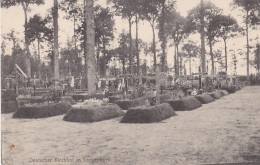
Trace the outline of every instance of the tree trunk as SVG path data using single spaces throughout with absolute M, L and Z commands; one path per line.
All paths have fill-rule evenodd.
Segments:
M 136 20 L 135 18 L 136 28 L 136 51 L 137 65 L 137 72 L 139 76 L 140 61 L 139 56 L 139 52 L 138 37 L 138 16 L 136 13 Z
M 210 38 L 209 41 L 210 51 L 211 61 L 212 67 L 211 74 L 214 75 L 214 68 L 215 70 L 214 65 L 214 57 L 213 53 L 212 42 Z
M 38 37 L 37 41 L 38 45 L 38 58 L 39 62 L 38 71 L 38 78 L 41 79 L 41 66 L 40 53 L 40 42 Z
M 88 74 L 87 69 L 88 71 L 87 64 L 87 45 L 86 47 L 87 40 L 86 42 L 87 38 L 86 31 L 87 25 L 86 27 L 86 23 L 85 21 L 84 32 L 84 39 L 83 43 L 84 47 L 83 45 L 84 55 L 84 65 L 85 63 L 84 68 L 84 72 L 83 74 L 86 79 L 87 79 L 87 72 Z M 86 20 L 86 0 L 82 0 L 85 2 L 83 4 L 84 8 L 84 20 Z
M 124 78 L 126 73 L 125 64 L 125 60 L 124 57 L 122 61 L 123 68 L 123 72 Z
M 175 43 L 175 47 L 174 51 L 175 49 L 174 54 L 175 52 L 174 57 L 174 65 L 175 77 L 178 77 L 178 66 L 177 62 L 178 64 L 177 59 L 177 46 Z
M 78 57 L 77 44 L 76 40 L 77 42 L 76 35 L 76 17 L 74 13 L 73 15 L 73 31 L 74 35 L 73 33 L 74 41 L 74 45 L 75 53 L 76 57 Z M 75 66 L 75 71 L 77 75 L 80 75 L 80 70 L 78 69 L 82 67 L 78 66 L 79 65 L 81 64 L 79 64 Z
M 40 61 L 40 42 L 39 38 L 37 38 L 37 42 L 38 54 L 38 58 Z
M 178 76 L 180 76 L 180 66 L 181 68 L 180 63 L 180 58 L 178 50 L 178 43 L 176 46 L 177 60 Z
M 98 40 L 97 47 L 97 75 L 101 75 L 100 72 L 100 44 Z
M 160 103 L 160 96 L 159 98 L 160 92 L 160 82 L 159 84 L 160 80 L 159 73 L 160 73 L 159 66 L 156 66 L 156 105 L 159 105 Z
M 227 59 L 227 47 L 226 38 L 222 39 L 224 40 L 225 54 L 225 66 L 226 74 L 228 70 Z
M 24 25 L 25 29 L 24 33 L 25 37 L 25 40 L 26 54 L 25 62 L 26 66 L 26 72 L 29 79 L 31 76 L 31 68 L 30 57 L 29 42 L 27 35 L 27 12 L 28 6 L 27 4 L 23 2 L 22 5 L 24 13 L 25 19 L 25 23 Z
M 131 32 L 132 28 L 131 18 L 128 18 L 129 28 L 129 46 L 130 44 L 129 49 L 129 61 L 130 65 L 129 63 L 130 67 L 129 65 L 130 70 L 130 74 L 133 74 L 134 70 L 133 72 L 133 63 L 132 48 L 132 36 Z
M 166 72 L 166 64 L 167 66 L 166 61 L 167 57 L 166 56 L 166 51 L 167 39 L 165 35 L 165 15 L 166 17 L 165 12 L 165 2 L 161 5 L 163 5 L 162 10 L 162 14 L 161 12 L 162 18 L 162 22 L 160 23 L 161 25 L 160 24 L 161 41 L 162 57 L 161 56 L 162 68 L 162 72 Z
M 13 48 L 12 53 L 14 55 L 16 47 L 16 42 L 15 38 L 12 38 L 13 46 L 12 50 Z
M 157 61 L 156 48 L 155 36 L 155 32 L 154 25 L 151 24 L 152 28 L 153 36 L 153 48 L 154 62 L 154 72 L 156 69 Z
M 257 48 L 257 71 L 258 75 L 260 72 L 259 73 L 260 67 L 260 46 L 258 43 Z
M 54 35 L 54 77 L 55 85 L 57 85 L 59 80 L 59 52 L 58 47 L 59 49 L 58 40 L 58 0 L 54 0 L 53 18 Z
M 104 36 L 103 38 L 103 57 L 107 57 L 106 56 L 106 46 Z M 103 65 L 104 69 L 104 74 L 106 77 L 106 65 L 107 63 L 106 58 L 104 58 L 104 64 L 103 62 L 104 67 Z
M 189 63 L 190 75 L 192 75 L 191 62 L 191 56 L 190 54 Z
M 178 45 L 179 44 L 175 43 L 176 53 L 176 72 L 178 74 L 176 74 L 178 78 L 180 74 L 180 65 L 179 60 L 178 49 Z
M 95 42 L 94 17 L 93 8 L 94 10 L 93 4 L 93 0 L 86 0 L 85 12 L 86 32 L 86 39 L 87 37 L 85 48 L 86 46 L 87 52 L 87 68 L 88 88 L 88 92 L 91 96 L 92 95 L 96 94 L 96 70 L 95 51 Z
M 249 13 L 247 10 L 246 17 L 246 33 L 247 47 L 247 80 L 249 80 L 249 27 L 248 26 L 249 22 L 248 18 L 249 20 Z
M 205 33 L 204 29 L 205 25 L 204 18 L 204 4 L 203 0 L 201 0 L 201 16 L 200 20 L 201 26 L 200 32 L 201 36 L 200 34 L 201 42 L 201 62 L 202 72 L 205 72 L 206 71 L 205 60 L 206 59 L 205 56 Z
M 74 25 L 73 25 L 74 39 L 74 48 L 77 56 L 78 56 L 77 51 L 77 45 L 76 40 L 77 42 L 76 35 L 76 22 L 75 13 L 73 16 L 73 21 Z
M 178 48 L 178 44 L 177 46 L 177 52 L 179 59 L 180 63 L 179 61 L 179 67 L 180 73 L 179 71 L 180 75 L 183 75 L 183 70 L 182 61 L 182 57 L 180 53 L 179 55 Z

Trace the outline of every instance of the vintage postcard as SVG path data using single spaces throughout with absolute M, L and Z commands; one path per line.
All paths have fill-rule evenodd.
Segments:
M 260 0 L 1 0 L 1 165 L 101 165 L 105 164 L 114 165 L 228 165 L 256 165 L 260 163 Z

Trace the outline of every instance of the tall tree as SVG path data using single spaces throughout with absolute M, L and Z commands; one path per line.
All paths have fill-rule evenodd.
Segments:
M 33 18 L 30 18 L 28 24 L 27 30 L 28 34 L 29 43 L 36 41 L 37 41 L 38 55 L 39 59 L 40 57 L 40 45 L 42 41 L 48 38 L 46 38 L 47 36 L 45 35 L 49 35 L 46 33 L 49 33 L 51 30 L 46 25 L 48 22 L 47 18 L 43 19 L 39 16 L 38 15 L 34 15 Z
M 58 0 L 54 0 L 53 3 L 54 1 L 53 14 L 53 20 L 54 36 L 54 45 L 53 43 L 54 47 L 54 80 L 56 85 L 58 84 L 59 78 L 59 53 L 58 36 Z
M 75 56 L 76 57 L 71 57 L 76 59 L 79 57 L 78 44 L 77 46 L 78 41 L 77 30 L 80 23 L 83 22 L 83 11 L 81 6 L 77 2 L 79 1 L 77 0 L 63 0 L 60 5 L 61 10 L 65 11 L 66 12 L 65 19 L 74 21 L 73 22 L 73 36 L 74 46 L 74 50 L 70 50 L 71 54 L 71 56 Z M 76 67 L 77 73 L 79 73 L 81 72 L 80 68 L 82 67 L 80 66 Z
M 97 48 L 97 71 L 99 74 L 100 68 L 101 67 L 103 67 L 103 69 L 106 69 L 106 66 L 108 62 L 109 56 L 107 48 L 109 46 L 110 40 L 111 42 L 114 38 L 114 34 L 113 34 L 115 22 L 113 16 L 113 14 L 111 13 L 109 8 L 103 8 L 100 6 L 96 6 L 95 9 L 95 37 Z M 100 49 L 103 49 L 102 63 L 100 63 Z M 102 70 L 103 74 L 107 72 L 104 70 Z M 104 67 L 102 66 L 105 65 Z
M 246 42 L 247 42 L 246 46 L 247 50 L 246 54 L 247 64 L 247 78 L 249 81 L 249 59 L 250 49 L 249 38 L 249 34 L 250 16 L 251 14 L 255 14 L 253 13 L 260 8 L 260 1 L 258 0 L 233 0 L 233 3 L 234 7 L 239 7 L 245 12 L 244 21 L 246 25 Z
M 131 0 L 123 0 L 125 1 L 119 0 L 110 0 L 108 1 L 113 2 L 114 6 L 113 4 L 114 9 L 115 7 L 116 15 L 120 16 L 124 19 L 127 19 L 129 28 L 129 56 L 130 70 L 130 74 L 133 74 L 134 70 L 133 64 L 133 60 L 132 43 L 132 25 L 135 14 L 135 10 L 136 6 L 135 1 Z
M 204 15 L 205 17 L 204 1 L 202 0 L 201 0 L 200 4 L 200 8 L 199 13 L 200 11 L 200 25 L 199 29 L 201 41 L 201 62 L 202 72 L 206 72 L 206 62 L 205 64 L 206 59 L 205 54 L 206 54 L 205 45 L 205 32 L 204 27 L 205 29 Z
M 61 10 L 65 11 L 68 14 L 64 17 L 67 19 L 72 19 L 73 23 L 73 32 L 74 44 L 74 48 L 75 52 L 73 54 L 77 53 L 76 54 L 76 56 L 78 56 L 77 45 L 77 37 L 76 33 L 77 25 L 77 21 L 80 20 L 81 15 L 84 15 L 81 13 L 83 13 L 82 9 L 78 3 L 77 4 L 78 0 L 64 0 L 62 1 L 60 6 Z
M 225 67 L 226 73 L 228 70 L 228 66 L 227 49 L 227 39 L 235 36 L 237 31 L 239 31 L 240 28 L 239 28 L 237 23 L 235 19 L 230 16 L 222 15 L 218 15 L 213 18 L 212 23 L 214 27 L 218 32 L 217 31 L 217 36 L 222 38 L 224 42 L 225 56 Z
M 155 29 L 156 23 L 158 19 L 159 15 L 159 10 L 158 5 L 159 7 L 159 1 L 157 0 L 143 0 L 142 8 L 141 13 L 142 11 L 142 15 L 150 24 L 152 29 L 153 37 L 152 44 L 153 60 L 153 64 L 154 72 L 157 63 L 156 46 Z
M 47 18 L 43 19 L 39 16 L 38 15 L 34 15 L 34 17 L 29 19 L 27 30 L 28 34 L 29 43 L 31 43 L 37 40 L 37 57 L 38 57 L 36 61 L 38 61 L 39 65 L 38 64 L 39 69 L 38 70 L 38 75 L 40 79 L 41 77 L 41 75 L 40 70 L 41 72 L 40 66 L 41 68 L 40 62 L 41 64 L 40 58 L 40 54 L 41 42 L 45 39 L 46 35 L 50 30 L 46 25 L 48 22 Z
M 119 45 L 118 50 L 119 59 L 122 63 L 123 67 L 123 73 L 125 77 L 126 71 L 126 64 L 129 60 L 129 53 L 130 52 L 126 51 L 129 46 L 129 45 L 126 44 L 130 42 L 126 42 L 129 40 L 129 35 L 127 34 L 121 33 L 119 36 L 119 42 L 118 40 Z
M 158 26 L 159 30 L 159 34 L 158 35 L 161 42 L 162 55 L 161 53 L 162 72 L 166 72 L 167 62 L 167 51 L 166 53 L 167 45 L 167 33 L 165 28 L 166 24 L 166 20 L 167 14 L 168 12 L 173 11 L 175 10 L 174 5 L 175 7 L 175 1 L 173 0 L 159 0 L 159 15 L 158 20 L 159 24 Z
M 197 28 L 195 29 L 201 33 L 201 39 L 204 43 L 204 41 L 202 38 L 204 38 L 206 34 L 208 41 L 210 49 L 211 61 L 212 67 L 211 72 L 212 70 L 212 74 L 214 74 L 214 62 L 213 47 L 213 43 L 214 45 L 216 34 L 217 36 L 216 30 L 212 21 L 213 18 L 217 15 L 221 14 L 222 12 L 222 10 L 214 5 L 213 3 L 209 2 L 206 3 L 202 2 L 202 5 L 199 5 L 189 11 L 189 13 L 188 17 L 193 23 Z M 204 57 L 201 57 L 202 63 L 202 71 L 204 71 L 203 67 L 205 67 L 205 61 Z M 202 56 L 203 54 L 203 44 L 202 42 L 201 48 Z M 203 17 L 203 21 L 202 19 Z
M 182 57 L 179 53 L 178 47 L 182 40 L 188 36 L 192 31 L 193 30 L 189 20 L 182 16 L 178 13 L 174 12 L 169 12 L 167 13 L 166 26 L 166 30 L 169 37 L 169 38 L 173 39 L 175 47 L 175 54 L 174 58 L 175 62 L 174 61 L 175 71 L 175 75 L 178 76 L 181 74 L 182 76 L 182 68 L 183 70 L 182 63 Z
M 2 0 L 1 3 L 1 7 L 8 8 L 12 6 L 21 5 L 23 9 L 24 13 L 25 22 L 24 25 L 25 30 L 24 31 L 25 42 L 26 52 L 26 56 L 25 60 L 26 66 L 26 72 L 29 78 L 30 76 L 31 78 L 31 71 L 30 58 L 29 41 L 27 35 L 27 29 L 28 17 L 28 13 L 30 10 L 29 5 L 35 5 L 33 4 L 39 5 L 44 4 L 44 1 L 42 0 L 9 0 Z
M 215 69 L 214 69 L 217 74 L 216 70 L 217 72 L 217 67 L 218 69 L 222 70 L 225 69 L 225 63 L 223 59 L 222 52 L 222 50 L 220 49 L 218 49 L 214 51 L 214 55 Z M 219 64 L 218 67 L 217 66 L 217 64 Z
M 86 33 L 85 38 L 86 36 L 86 41 L 85 45 L 87 52 L 87 74 L 88 88 L 88 92 L 91 96 L 92 95 L 96 94 L 96 83 L 97 79 L 96 74 L 96 69 L 95 50 L 95 33 L 94 14 L 94 4 L 93 0 L 86 0 L 85 5 L 85 7 L 84 12 L 85 10 Z
M 81 57 L 71 55 L 74 53 L 75 53 L 74 46 L 74 38 L 67 40 L 67 43 L 66 47 L 61 49 L 60 56 L 61 56 L 60 61 L 60 73 L 64 75 L 62 76 L 72 76 L 70 75 L 76 76 L 80 76 L 81 74 L 80 69 L 81 71 Z
M 136 2 L 135 3 L 136 7 L 134 8 L 135 16 L 136 33 L 135 44 L 136 51 L 135 52 L 137 67 L 137 71 L 138 69 L 137 74 L 139 75 L 140 71 L 139 73 L 140 67 L 140 56 L 139 43 L 138 32 L 139 30 L 138 25 L 140 21 L 144 19 L 143 13 L 142 9 L 143 11 L 143 2 L 146 0 L 132 0 Z
M 123 32 L 119 34 L 118 42 L 119 46 L 116 48 L 112 50 L 111 49 L 111 54 L 113 54 L 113 57 L 117 58 L 122 65 L 122 69 L 123 69 L 122 71 L 124 76 L 124 78 L 127 72 L 126 69 L 127 71 L 127 63 L 129 63 L 129 56 L 128 52 L 129 53 L 128 49 L 129 45 L 129 35 L 126 33 Z
M 196 46 L 195 42 L 191 41 L 189 41 L 183 45 L 182 50 L 185 54 L 185 58 L 186 56 L 189 60 L 189 70 L 191 76 L 192 74 L 192 66 L 191 64 L 192 58 L 197 57 L 199 53 L 199 48 L 200 47 Z
M 12 47 L 12 53 L 13 55 L 16 48 L 17 42 L 18 39 L 15 37 L 15 32 L 12 28 L 9 34 L 8 32 L 4 37 L 3 35 L 3 39 L 6 39 L 13 42 L 11 43 L 13 44 Z
M 236 74 L 237 69 L 238 57 L 237 59 L 238 50 L 234 51 L 236 50 L 230 50 L 230 55 L 231 53 L 232 60 L 231 64 L 233 65 L 233 74 Z

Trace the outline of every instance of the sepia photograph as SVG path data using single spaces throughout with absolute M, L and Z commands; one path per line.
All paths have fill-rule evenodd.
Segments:
M 260 0 L 1 0 L 1 30 L 1 64 L 1 165 L 7 165 L 211 165 L 260 165 Z

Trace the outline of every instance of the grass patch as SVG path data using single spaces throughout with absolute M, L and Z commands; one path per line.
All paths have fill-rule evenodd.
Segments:
M 224 95 L 219 91 L 215 91 L 209 95 L 211 96 L 215 99 L 218 99 L 222 97 Z
M 133 108 L 129 109 L 122 119 L 121 122 L 124 123 L 146 123 L 159 122 L 166 119 L 176 115 L 175 112 L 168 103 L 165 103 L 157 105 L 148 107 L 141 107 Z
M 10 101 L 6 102 L 1 102 L 1 113 L 9 113 L 14 112 L 18 109 L 18 105 L 17 101 Z
M 132 100 L 119 100 L 115 101 L 115 105 L 116 103 L 120 108 L 124 110 L 128 110 L 128 109 L 141 106 L 145 105 L 145 103 L 148 99 L 145 97 L 141 97 L 143 98 L 140 98 Z
M 198 108 L 202 106 L 201 102 L 196 99 L 195 97 L 191 96 L 186 98 L 174 100 L 168 101 L 168 102 L 172 108 L 176 111 L 185 111 L 192 110 Z
M 77 122 L 93 122 L 105 120 L 121 116 L 125 115 L 124 114 L 124 112 L 118 106 L 113 104 L 113 105 L 100 106 L 94 107 L 86 106 L 74 107 L 65 115 L 63 119 L 64 121 Z
M 34 119 L 39 118 L 43 118 L 60 115 L 67 113 L 71 106 L 66 103 L 62 102 L 58 102 L 60 103 L 54 103 L 45 105 L 35 106 L 21 107 L 13 114 L 13 118 L 28 118 L 28 119 L 32 118 Z
M 214 101 L 214 98 L 212 97 L 208 94 L 202 94 L 204 95 L 199 95 L 195 96 L 197 100 L 198 99 L 202 104 L 206 104 Z

